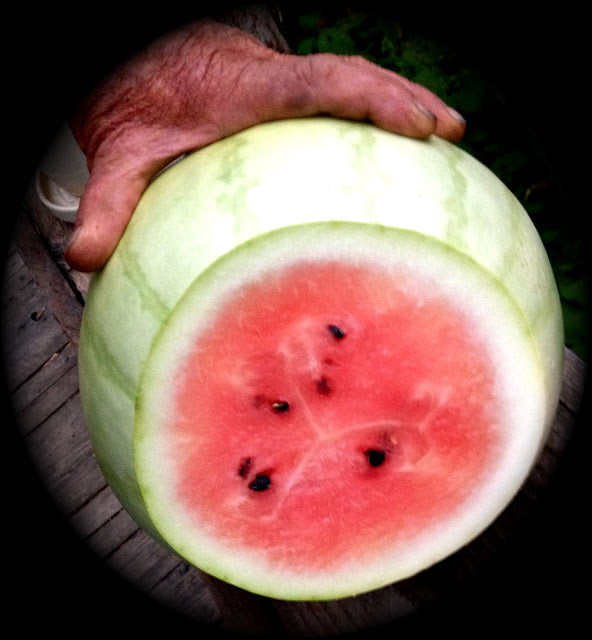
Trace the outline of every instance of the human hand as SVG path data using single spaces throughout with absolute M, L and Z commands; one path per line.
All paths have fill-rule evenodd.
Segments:
M 74 233 L 65 255 L 70 266 L 82 271 L 94 271 L 104 266 L 117 245 L 141 195 L 152 177 L 172 160 L 182 154 L 264 121 L 308 116 L 320 113 L 352 119 L 369 119 L 381 128 L 412 137 L 425 138 L 432 134 L 454 141 L 463 137 L 465 126 L 463 118 L 427 89 L 361 58 L 321 54 L 298 56 L 274 52 L 244 31 L 205 19 L 184 27 L 158 40 L 111 75 L 89 96 L 71 122 L 73 132 L 87 158 L 90 178 L 80 202 Z

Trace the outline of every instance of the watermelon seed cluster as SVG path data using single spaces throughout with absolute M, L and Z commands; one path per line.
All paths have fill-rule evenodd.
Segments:
M 263 491 L 267 489 L 271 486 L 271 480 L 268 474 L 260 473 L 255 476 L 253 481 L 249 483 L 249 488 L 255 491 Z M 239 469 L 239 476 L 243 478 L 247 477 L 252 467 L 252 457 L 247 457 L 242 460 Z
M 258 473 L 248 486 L 252 491 L 265 491 L 271 487 L 271 479 L 267 473 Z M 386 458 L 386 454 L 384 450 L 370 448 L 363 452 L 366 457 L 368 462 L 371 467 L 377 467 L 383 464 Z M 316 390 L 321 395 L 329 395 L 332 389 L 329 381 L 327 377 L 323 376 L 316 383 Z M 242 460 L 239 467 L 239 476 L 246 479 L 249 475 L 252 467 L 252 458 L 248 457 Z M 327 329 L 335 340 L 343 340 L 346 336 L 345 331 L 336 324 L 328 324 Z M 279 399 L 270 404 L 272 408 L 276 413 L 287 413 L 290 409 L 290 405 L 288 401 Z M 257 405 L 262 405 L 265 401 L 262 396 L 257 396 L 255 399 Z
M 330 395 L 332 389 L 329 381 L 327 377 L 323 376 L 318 380 L 316 384 L 316 388 L 317 392 L 321 395 Z M 335 324 L 328 324 L 327 329 L 332 336 L 337 340 L 341 340 L 346 337 L 345 331 Z

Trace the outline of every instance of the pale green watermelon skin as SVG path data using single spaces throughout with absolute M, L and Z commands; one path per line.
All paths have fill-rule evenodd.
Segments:
M 92 278 L 82 324 L 79 353 L 79 374 L 83 410 L 97 458 L 108 481 L 123 505 L 144 529 L 160 539 L 144 507 L 133 464 L 132 445 L 135 404 L 142 368 L 156 333 L 187 288 L 208 265 L 234 247 L 262 233 L 284 226 L 328 220 L 343 220 L 372 223 L 413 230 L 436 239 L 486 268 L 505 288 L 522 312 L 538 353 L 546 399 L 544 428 L 549 429 L 557 406 L 563 363 L 563 330 L 559 297 L 548 259 L 537 232 L 518 200 L 486 167 L 454 145 L 435 137 L 423 142 L 401 137 L 365 124 L 326 118 L 312 118 L 261 124 L 191 154 L 159 176 L 145 192 L 118 247 L 106 267 Z

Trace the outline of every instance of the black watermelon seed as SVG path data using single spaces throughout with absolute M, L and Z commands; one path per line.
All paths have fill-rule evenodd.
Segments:
M 239 468 L 239 472 L 238 472 L 240 477 L 246 477 L 248 474 L 251 467 L 251 458 L 246 458 L 242 460 Z
M 327 327 L 329 331 L 333 336 L 333 337 L 337 339 L 341 339 L 345 337 L 345 333 L 341 328 L 334 324 L 329 324 Z
M 290 406 L 288 402 L 284 401 L 275 401 L 272 406 L 275 411 L 280 412 L 286 412 L 289 410 Z
M 260 474 L 255 477 L 254 481 L 250 483 L 249 488 L 255 491 L 263 491 L 268 489 L 271 485 L 271 481 L 268 475 Z
M 331 392 L 331 387 L 327 378 L 323 377 L 317 381 L 316 385 L 317 391 L 320 395 L 329 395 Z
M 369 464 L 373 467 L 380 466 L 385 460 L 386 455 L 384 451 L 375 449 L 369 449 L 363 452 L 368 459 Z

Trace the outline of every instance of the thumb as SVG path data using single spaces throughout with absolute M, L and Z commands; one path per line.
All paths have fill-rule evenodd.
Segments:
M 115 249 L 149 180 L 137 172 L 118 170 L 102 170 L 98 167 L 91 172 L 89 181 L 80 201 L 75 227 L 68 247 L 65 252 L 65 259 L 72 268 L 81 271 L 89 272 L 98 270 L 104 266 Z

